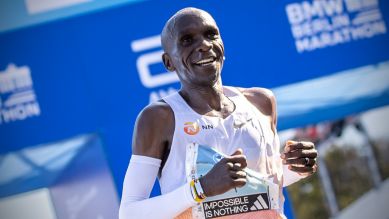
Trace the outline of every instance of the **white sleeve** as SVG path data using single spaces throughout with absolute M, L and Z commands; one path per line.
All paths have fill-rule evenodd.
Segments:
M 307 176 L 302 176 L 295 172 L 288 169 L 288 165 L 284 165 L 282 164 L 282 160 L 280 156 L 281 155 L 280 151 L 282 150 L 283 152 L 283 147 L 281 150 L 280 140 L 277 131 L 275 133 L 273 144 L 276 152 L 275 157 L 274 159 L 276 160 L 275 162 L 279 164 L 277 168 L 282 169 L 283 177 L 283 187 L 285 187 L 294 183 L 300 180 L 301 179 L 306 177 Z M 282 168 L 279 166 L 280 164 L 282 167 Z
M 301 175 L 295 172 L 288 169 L 288 165 L 283 165 L 283 179 L 284 177 L 283 186 L 285 187 L 290 185 L 306 177 L 305 175 Z
M 132 155 L 125 177 L 123 185 L 123 189 L 119 212 L 119 219 L 148 219 L 152 218 L 159 219 L 172 219 L 187 209 L 196 205 L 191 194 L 189 183 L 186 183 L 169 193 L 155 197 L 149 198 L 153 186 L 158 173 L 161 162 L 161 160 L 159 159 L 143 156 L 136 155 Z

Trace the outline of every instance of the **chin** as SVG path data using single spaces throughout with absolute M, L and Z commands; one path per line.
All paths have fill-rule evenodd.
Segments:
M 192 69 L 192 74 L 194 77 L 192 81 L 192 82 L 201 86 L 212 86 L 217 83 L 220 79 L 220 76 L 221 70 L 220 66 L 208 66 L 206 67 L 196 68 L 196 67 Z
M 220 74 L 218 72 L 214 73 L 216 72 L 212 73 L 214 74 L 210 74 L 205 77 L 204 77 L 199 80 L 198 79 L 199 85 L 204 86 L 213 86 L 218 83 L 218 82 L 220 78 Z

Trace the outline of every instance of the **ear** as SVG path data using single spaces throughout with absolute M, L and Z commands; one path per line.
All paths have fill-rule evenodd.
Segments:
M 173 65 L 172 61 L 170 57 L 167 53 L 165 53 L 162 55 L 162 59 L 165 67 L 168 71 L 175 71 L 175 67 Z

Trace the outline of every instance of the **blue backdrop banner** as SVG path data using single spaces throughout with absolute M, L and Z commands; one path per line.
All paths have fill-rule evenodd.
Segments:
M 69 0 L 67 4 L 49 9 L 52 15 L 30 25 L 27 21 L 20 25 L 13 24 L 14 20 L 7 20 L 0 38 L 0 152 L 5 153 L 33 145 L 65 139 L 84 133 L 98 133 L 103 139 L 105 150 L 119 193 L 131 152 L 132 129 L 137 115 L 143 107 L 163 96 L 179 89 L 178 77 L 164 69 L 161 60 L 160 33 L 166 20 L 179 9 L 189 6 L 197 7 L 209 11 L 218 23 L 225 44 L 226 60 L 222 75 L 224 84 L 245 87 L 255 86 L 273 88 L 389 60 L 389 37 L 387 30 L 389 19 L 389 1 L 380 0 L 329 0 L 317 1 L 289 0 L 281 1 L 223 1 L 219 0 L 205 1 L 146 1 L 123 4 L 133 1 L 117 1 L 111 4 L 96 6 L 70 13 L 74 8 L 87 3 L 71 4 Z M 35 15 L 29 15 L 28 19 L 48 11 L 37 9 L 37 2 L 49 2 L 42 0 L 15 1 L 35 9 Z M 292 126 L 304 125 L 302 121 Z

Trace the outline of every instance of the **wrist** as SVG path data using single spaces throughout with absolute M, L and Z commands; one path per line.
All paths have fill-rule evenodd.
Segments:
M 206 197 L 205 195 L 202 187 L 199 180 L 197 179 L 193 179 L 190 183 L 190 189 L 193 199 L 198 203 L 202 202 Z
M 198 180 L 201 185 L 205 196 L 207 197 L 211 196 L 209 193 L 208 187 L 205 179 L 203 178 L 205 177 L 200 177 Z
M 205 199 L 206 197 L 205 193 L 203 189 L 202 184 L 201 184 L 199 179 L 194 179 L 194 186 L 197 194 L 201 199 Z

